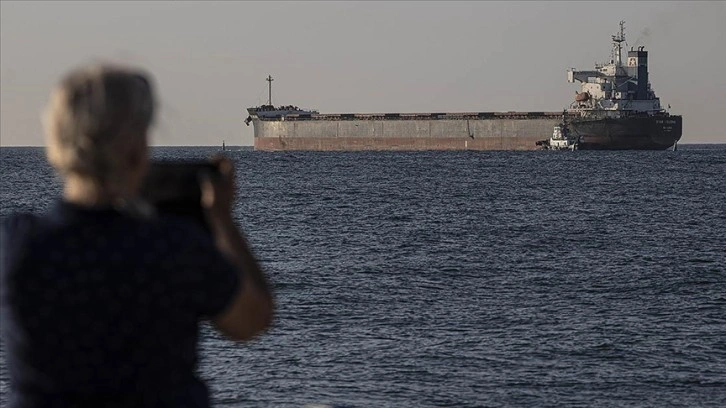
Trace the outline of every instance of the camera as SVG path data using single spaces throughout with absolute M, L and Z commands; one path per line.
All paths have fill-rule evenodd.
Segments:
M 205 173 L 213 178 L 220 177 L 220 171 L 217 164 L 209 161 L 195 160 L 178 161 L 165 160 L 161 161 L 152 161 L 141 187 L 141 198 L 154 207 L 158 214 L 168 214 L 190 218 L 208 231 L 209 229 L 201 203 L 202 194 L 200 184 L 201 176 Z

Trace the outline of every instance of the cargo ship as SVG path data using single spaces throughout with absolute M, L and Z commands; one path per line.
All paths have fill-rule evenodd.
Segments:
M 609 63 L 596 64 L 594 70 L 567 70 L 568 83 L 580 82 L 580 91 L 575 93 L 574 101 L 564 109 L 551 112 L 477 112 L 423 113 L 324 113 L 291 105 L 277 106 L 272 105 L 272 77 L 268 75 L 269 98 L 267 104 L 247 109 L 248 115 L 244 122 L 254 126 L 254 150 L 270 151 L 299 150 L 334 151 L 367 150 L 523 150 L 551 149 L 551 135 L 564 127 L 574 139 L 572 150 L 663 150 L 675 147 L 682 135 L 682 116 L 670 114 L 661 104 L 650 84 L 648 74 L 648 53 L 643 46 L 627 50 L 627 63 L 622 62 L 622 48 L 625 41 L 624 22 L 620 21 L 620 31 L 612 37 L 612 51 Z

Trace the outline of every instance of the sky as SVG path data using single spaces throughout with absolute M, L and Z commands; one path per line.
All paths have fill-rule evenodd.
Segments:
M 683 115 L 683 143 L 726 143 L 726 2 L 538 1 L 508 2 L 482 1 L 339 1 L 284 1 L 76 2 L 16 2 L 0 1 L 0 146 L 43 146 L 44 140 L 40 117 L 52 87 L 73 67 L 96 61 L 118 62 L 143 68 L 152 74 L 160 107 L 150 143 L 161 146 L 253 145 L 253 128 L 245 126 L 246 108 L 268 102 L 267 76 L 272 75 L 272 102 L 331 113 L 535 111 L 560 111 L 572 103 L 578 84 L 567 83 L 567 68 L 592 69 L 595 63 L 609 61 L 612 37 L 624 19 L 627 47 L 644 45 L 649 53 L 650 81 L 663 106 L 671 105 L 670 113 Z

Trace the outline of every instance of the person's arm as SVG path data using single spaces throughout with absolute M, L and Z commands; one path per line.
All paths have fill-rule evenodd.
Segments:
M 234 173 L 232 163 L 227 159 L 218 157 L 217 161 L 222 175 L 221 180 L 206 179 L 202 181 L 202 204 L 205 208 L 216 246 L 227 259 L 238 268 L 240 280 L 239 289 L 225 310 L 212 318 L 213 325 L 222 333 L 235 340 L 243 341 L 251 338 L 268 328 L 272 323 L 275 307 L 273 297 L 266 278 L 250 250 L 241 232 L 232 219 L 231 210 L 234 199 Z

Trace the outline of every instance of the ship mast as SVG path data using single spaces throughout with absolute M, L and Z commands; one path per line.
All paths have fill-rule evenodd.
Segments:
M 269 74 L 268 77 L 266 78 L 266 82 L 267 80 L 269 84 L 269 89 L 268 93 L 269 93 L 268 101 L 268 105 L 272 106 L 271 97 L 271 84 L 273 80 L 273 78 Z
M 625 21 L 620 21 L 619 26 L 620 24 L 620 30 L 618 34 L 612 36 L 613 44 L 613 50 L 614 58 L 616 66 L 620 67 L 622 64 L 621 54 L 622 42 L 625 42 L 624 27 Z

